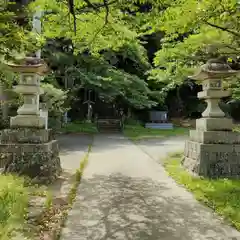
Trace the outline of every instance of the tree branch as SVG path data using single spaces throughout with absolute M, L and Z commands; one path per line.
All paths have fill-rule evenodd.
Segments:
M 99 11 L 100 11 L 101 8 L 106 8 L 106 6 L 108 7 L 113 4 L 118 2 L 118 0 L 114 0 L 107 2 L 109 1 L 105 1 L 102 3 L 94 4 L 92 3 L 88 0 L 84 0 L 84 2 L 88 5 L 81 8 L 77 8 L 75 9 L 81 13 L 82 12 L 88 12 L 92 10 Z
M 77 32 L 76 25 L 76 18 L 74 4 L 74 0 L 68 0 L 68 3 L 69 11 L 72 15 L 74 20 L 73 26 L 74 24 L 74 32 L 76 36 L 76 30 Z
M 97 6 L 89 1 L 90 0 L 83 0 L 87 5 L 87 7 L 91 8 L 97 11 L 99 10 Z
M 109 0 L 103 0 L 105 7 L 106 11 L 105 20 L 105 26 L 108 22 L 109 10 L 108 1 Z
M 113 0 L 109 2 L 107 1 L 109 0 L 103 0 L 103 3 L 97 3 L 99 4 L 93 3 L 91 3 L 90 0 L 83 0 L 86 4 L 88 6 L 85 6 L 79 9 L 80 8 L 76 8 L 75 10 L 74 1 L 75 0 L 66 0 L 68 1 L 68 5 L 69 11 L 72 15 L 74 20 L 74 32 L 76 36 L 76 10 L 78 14 L 80 13 L 84 13 L 89 12 L 92 10 L 99 12 L 101 8 L 105 8 L 106 10 L 105 20 L 105 24 L 109 23 L 108 22 L 108 20 L 110 9 L 109 11 L 109 6 L 119 1 L 117 0 Z
M 202 21 L 205 23 L 210 26 L 215 28 L 220 29 L 229 33 L 240 38 L 240 34 L 225 27 L 219 26 L 215 24 L 211 23 L 207 21 Z

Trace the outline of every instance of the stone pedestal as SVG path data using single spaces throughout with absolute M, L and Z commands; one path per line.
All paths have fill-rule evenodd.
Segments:
M 53 137 L 50 130 L 40 129 L 31 129 L 24 128 L 20 129 L 7 129 L 2 132 L 1 138 L 0 151 L 2 155 L 0 164 L 4 169 L 3 173 L 16 173 L 20 175 L 24 175 L 29 177 L 36 183 L 51 183 L 58 177 L 61 172 L 61 168 L 59 154 L 58 143 Z
M 221 98 L 230 95 L 229 91 L 222 91 L 222 79 L 236 74 L 236 72 L 226 68 L 225 64 L 223 64 L 223 70 L 219 71 L 221 68 L 218 63 L 209 66 L 208 63 L 202 67 L 200 72 L 192 78 L 202 81 L 203 91 L 198 94 L 199 99 L 204 99 L 207 103 L 207 108 L 202 114 L 202 118 L 196 120 L 196 130 L 190 130 L 189 140 L 186 141 L 183 162 L 183 166 L 192 172 L 198 175 L 212 178 L 223 177 L 236 178 L 240 177 L 240 136 L 237 132 L 232 132 L 233 124 L 231 119 L 225 118 L 225 115 L 219 107 L 218 103 Z M 214 70 L 215 66 L 218 70 Z
M 15 91 L 23 95 L 24 103 L 17 111 L 18 115 L 12 118 L 10 122 L 10 129 L 6 129 L 1 132 L 0 141 L 0 146 L 1 160 L 0 164 L 3 169 L 4 167 L 4 173 L 16 173 L 19 175 L 24 175 L 29 177 L 36 183 L 50 183 L 54 181 L 61 172 L 61 168 L 59 156 L 59 151 L 57 142 L 54 138 L 51 130 L 45 129 L 45 119 L 39 115 L 39 95 L 43 93 L 42 89 L 40 87 L 40 79 L 39 75 L 43 73 L 46 68 L 44 64 L 37 59 L 26 59 L 21 65 L 9 65 L 13 71 L 20 73 L 20 81 L 19 85 L 15 87 Z

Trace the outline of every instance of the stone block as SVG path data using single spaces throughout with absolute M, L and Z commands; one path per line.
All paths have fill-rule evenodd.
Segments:
M 44 118 L 37 115 L 18 115 L 16 116 L 11 118 L 10 120 L 10 124 L 11 128 L 22 128 L 20 127 L 29 128 L 44 128 L 45 126 L 45 120 Z
M 190 141 L 193 141 L 201 143 L 210 144 L 240 144 L 240 134 L 236 132 L 226 131 L 204 131 L 194 130 L 190 130 L 190 134 L 189 137 Z
M 216 80 L 212 80 L 206 79 L 208 80 L 204 80 L 202 83 L 202 87 L 203 91 L 206 90 L 210 90 L 208 89 L 215 90 L 221 90 L 222 88 L 222 81 L 218 79 Z
M 240 176 L 240 144 L 207 144 L 190 141 L 186 141 L 185 146 L 184 155 L 185 157 L 183 161 L 183 166 L 192 172 L 204 177 L 216 178 L 220 177 L 239 178 Z
M 201 118 L 196 120 L 196 128 L 197 130 L 208 131 L 219 131 L 217 130 L 224 131 L 230 131 L 232 130 L 234 125 L 233 124 L 232 119 L 226 118 Z
M 41 87 L 37 85 L 21 84 L 23 85 L 18 85 L 14 87 L 14 91 L 18 93 L 20 93 L 26 95 L 30 95 L 39 94 L 39 95 L 43 94 L 43 91 Z
M 38 106 L 33 104 L 26 104 L 23 106 L 18 108 L 20 109 L 17 110 L 17 114 L 20 115 L 33 115 L 38 116 L 40 114 L 39 111 Z
M 7 143 L 45 143 L 51 140 L 53 140 L 53 136 L 52 131 L 50 128 L 49 130 L 43 129 L 23 128 L 18 128 L 20 129 L 5 129 L 1 131 L 0 140 L 0 141 L 2 144 Z
M 223 118 L 225 117 L 225 113 L 220 109 L 218 101 L 220 100 L 216 99 L 208 99 L 204 100 L 207 102 L 207 107 L 203 113 L 202 112 L 202 117 L 205 118 Z
M 61 169 L 58 144 L 56 140 L 51 141 L 46 143 L 32 144 L 28 143 L 6 144 L 0 144 L 1 160 L 2 167 L 4 168 L 3 173 L 13 173 L 30 177 L 35 183 L 40 183 L 47 184 L 53 182 L 60 174 L 62 170 Z
M 58 151 L 58 145 L 57 140 L 52 140 L 52 141 L 45 143 L 34 144 L 30 143 L 12 143 L 0 144 L 0 152 L 2 153 L 6 152 L 15 154 L 28 153 L 29 153 L 48 152 L 52 150 L 54 151 Z
M 215 99 L 220 99 L 224 97 L 228 97 L 230 95 L 230 91 L 216 90 L 208 89 L 210 90 L 206 90 L 199 92 L 198 93 L 198 98 L 201 99 L 206 99 L 210 98 Z

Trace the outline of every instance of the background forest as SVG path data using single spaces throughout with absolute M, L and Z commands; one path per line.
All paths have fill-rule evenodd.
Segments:
M 2 84 L 1 93 L 2 101 L 2 117 L 7 123 L 9 115 L 14 114 L 17 105 L 22 99 L 8 90 L 16 83 L 17 77 L 8 70 L 5 63 L 32 53 L 41 48 L 43 57 L 51 69 L 49 73 L 41 82 L 45 92 L 43 100 L 48 102 L 52 117 L 60 116 L 69 109 L 70 118 L 80 120 L 86 116 L 87 112 L 85 101 L 90 100 L 94 102 L 94 112 L 100 115 L 109 115 L 109 106 L 124 110 L 128 116 L 133 115 L 139 119 L 146 120 L 149 109 L 168 110 L 170 117 L 198 117 L 204 108 L 204 104 L 197 99 L 197 93 L 202 88 L 196 83 L 188 78 L 199 66 L 211 58 L 225 57 L 233 69 L 240 69 L 239 61 L 240 39 L 240 4 L 235 0 L 206 0 L 202 1 L 194 0 L 115 0 L 22 0 L 14 1 L 0 0 L 0 79 Z M 232 89 L 232 98 L 224 99 L 221 107 L 236 120 L 240 120 L 240 87 L 240 82 L 237 77 L 225 83 L 226 87 Z M 38 34 L 32 31 L 32 17 L 34 12 L 42 12 L 42 33 Z

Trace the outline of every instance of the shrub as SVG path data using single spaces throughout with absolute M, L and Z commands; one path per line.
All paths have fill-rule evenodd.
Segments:
M 0 178 L 0 240 L 6 240 L 11 239 L 14 233 L 22 227 L 24 223 L 24 217 L 28 204 L 28 195 L 27 188 L 24 187 L 24 179 L 20 178 L 10 175 L 2 175 Z
M 127 120 L 126 118 L 124 123 L 127 125 L 134 125 L 139 126 L 143 125 L 141 122 L 141 121 L 131 118 L 127 118 Z
M 72 133 L 96 133 L 98 132 L 97 127 L 95 123 L 90 123 L 77 121 L 75 122 L 71 122 L 66 124 L 62 129 L 63 132 Z

